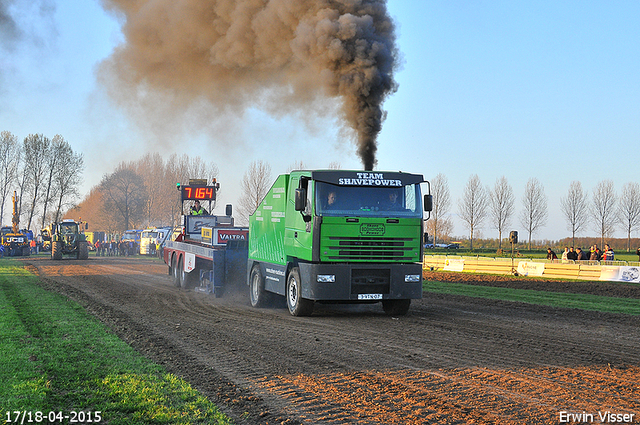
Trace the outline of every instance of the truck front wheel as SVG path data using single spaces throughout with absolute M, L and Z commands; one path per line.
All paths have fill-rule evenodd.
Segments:
M 286 299 L 289 312 L 294 316 L 308 316 L 312 314 L 314 303 L 312 300 L 305 299 L 301 297 L 302 292 L 301 287 L 300 273 L 298 267 L 293 267 L 290 272 L 287 280 L 286 291 Z
M 409 309 L 411 303 L 411 299 L 397 299 L 395 300 L 383 300 L 382 303 L 383 309 L 386 314 L 390 316 L 402 316 L 406 315 Z

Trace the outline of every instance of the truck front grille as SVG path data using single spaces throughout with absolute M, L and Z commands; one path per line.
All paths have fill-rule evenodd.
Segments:
M 351 276 L 351 294 L 389 294 L 390 290 L 390 269 L 353 269 Z
M 329 241 L 324 250 L 329 260 L 340 260 L 395 261 L 401 261 L 405 259 L 408 261 L 416 261 L 411 258 L 412 252 L 415 248 L 411 242 L 416 242 L 411 238 L 395 238 L 373 237 L 329 237 Z

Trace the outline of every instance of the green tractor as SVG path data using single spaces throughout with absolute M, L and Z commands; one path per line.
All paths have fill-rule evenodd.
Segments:
M 63 255 L 70 256 L 74 256 L 80 260 L 84 260 L 88 259 L 88 245 L 84 231 L 88 226 L 86 222 L 77 222 L 71 219 L 65 219 L 58 223 L 53 223 L 46 228 L 41 230 L 41 234 L 44 241 L 49 241 L 51 245 L 51 258 L 54 260 L 61 260 Z

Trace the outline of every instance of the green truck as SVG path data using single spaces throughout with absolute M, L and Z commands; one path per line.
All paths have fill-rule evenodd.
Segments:
M 412 299 L 421 299 L 422 293 L 423 212 L 431 210 L 432 201 L 429 189 L 423 198 L 420 184 L 427 183 L 422 175 L 399 172 L 368 171 L 319 170 L 315 171 L 296 171 L 279 176 L 250 219 L 248 247 L 247 279 L 252 307 L 265 306 L 273 294 L 284 295 L 290 312 L 294 316 L 311 315 L 315 302 L 354 303 L 381 302 L 385 312 L 390 315 L 403 315 L 407 313 Z

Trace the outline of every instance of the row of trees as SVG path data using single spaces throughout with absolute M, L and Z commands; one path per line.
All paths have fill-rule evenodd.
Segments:
M 178 217 L 182 214 L 180 197 L 177 192 L 177 183 L 186 184 L 190 178 L 206 179 L 210 182 L 217 178 L 219 171 L 215 163 L 208 163 L 199 157 L 190 157 L 185 154 L 180 156 L 175 154 L 165 160 L 157 153 L 150 153 L 138 160 L 119 163 L 114 172 L 104 175 L 99 185 L 93 188 L 81 203 L 68 212 L 68 216 L 76 218 L 80 217 L 90 223 L 92 229 L 100 230 L 112 234 L 135 228 L 144 228 L 149 226 L 176 225 Z
M 83 154 L 74 152 L 69 143 L 59 134 L 50 139 L 42 134 L 30 134 L 20 143 L 17 137 L 9 131 L 3 131 L 0 135 L 0 221 L 6 223 L 5 216 L 12 217 L 12 207 L 5 209 L 10 204 L 14 190 L 18 195 L 18 210 L 21 220 L 21 227 L 29 229 L 45 227 L 48 221 L 56 221 L 60 219 L 64 211 L 77 200 L 84 166 Z
M 613 182 L 608 179 L 598 182 L 590 198 L 579 181 L 571 182 L 567 195 L 561 199 L 561 208 L 574 242 L 577 235 L 591 226 L 600 236 L 602 246 L 607 238 L 611 238 L 617 226 L 625 231 L 627 238 L 627 249 L 630 250 L 631 234 L 640 227 L 640 184 L 633 182 L 625 184 L 619 197 L 615 192 Z M 498 232 L 499 248 L 501 248 L 504 232 L 508 231 L 515 214 L 516 199 L 512 188 L 505 176 L 496 180 L 493 188 L 484 187 L 477 175 L 472 175 L 465 186 L 462 197 L 458 202 L 458 214 L 469 232 L 470 246 L 473 250 L 474 233 L 489 220 L 491 227 Z M 532 237 L 546 222 L 548 215 L 548 207 L 543 185 L 534 177 L 527 182 L 521 202 L 519 221 L 528 236 L 528 244 L 530 249 Z M 447 178 L 442 174 L 438 174 L 431 182 L 433 201 L 433 211 L 427 225 L 428 232 L 434 236 L 434 244 L 438 236 L 450 234 L 453 228 L 451 217 L 451 200 Z

